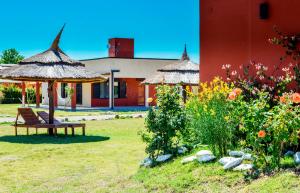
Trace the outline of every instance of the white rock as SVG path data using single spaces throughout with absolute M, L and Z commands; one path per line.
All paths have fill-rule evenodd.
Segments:
M 187 152 L 188 150 L 186 147 L 182 146 L 183 147 L 179 147 L 178 150 L 178 154 L 183 154 Z
M 229 151 L 229 156 L 236 157 L 242 157 L 244 154 L 244 152 L 240 151 Z
M 198 157 L 197 160 L 201 163 L 209 162 L 215 159 L 216 157 L 213 155 L 203 155 L 205 156 Z
M 253 164 L 242 164 L 238 166 L 233 169 L 235 171 L 242 171 L 249 170 L 253 168 Z
M 141 163 L 140 166 L 148 167 L 152 165 L 153 163 L 152 159 L 151 159 L 149 157 L 145 158 Z
M 159 155 L 156 160 L 158 162 L 164 162 L 171 158 L 172 156 L 172 154 L 168 154 L 164 155 Z
M 236 158 L 232 160 L 225 164 L 223 168 L 226 170 L 234 168 L 241 164 L 243 160 L 242 158 Z
M 235 160 L 233 159 L 237 159 L 233 157 L 224 157 L 220 159 L 219 162 L 220 164 L 224 165 L 230 161 Z
M 245 160 L 253 160 L 252 155 L 249 153 L 245 153 L 247 154 L 244 154 L 242 158 Z
M 300 164 L 300 152 L 296 152 L 294 155 L 294 160 L 296 164 Z
M 191 162 L 197 159 L 196 156 L 192 156 L 184 158 L 181 162 L 183 164 Z
M 206 155 L 213 155 L 213 153 L 211 151 L 207 150 L 202 150 L 196 153 L 196 157 L 199 158 Z

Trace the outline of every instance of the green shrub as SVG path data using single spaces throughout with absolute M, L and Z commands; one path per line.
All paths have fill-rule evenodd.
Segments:
M 11 85 L 7 86 L 3 86 L 0 91 L 2 94 L 2 96 L 0 100 L 2 104 L 20 104 L 22 101 L 22 89 L 18 87 L 15 85 Z M 36 102 L 36 92 L 34 88 L 26 88 L 26 92 L 25 99 L 28 105 Z
M 151 159 L 155 160 L 158 155 L 165 154 L 176 154 L 178 145 L 180 140 L 180 135 L 185 131 L 187 119 L 184 106 L 182 104 L 182 97 L 180 94 L 180 87 L 176 86 L 171 87 L 169 86 L 163 85 L 156 88 L 157 92 L 157 108 L 152 107 L 149 111 L 145 121 L 146 127 L 146 132 L 141 133 L 143 141 L 147 143 L 146 151 L 149 155 Z
M 10 86 L 3 87 L 2 92 L 3 96 L 2 101 L 3 104 L 12 104 L 21 103 L 22 96 L 22 92 L 20 88 L 14 85 L 8 85 Z
M 218 77 L 209 84 L 205 83 L 201 84 L 201 91 L 198 96 L 194 97 L 188 101 L 187 108 L 188 115 L 191 119 L 189 126 L 189 135 L 183 138 L 184 140 L 195 144 L 200 143 L 209 145 L 215 154 L 222 156 L 226 154 L 228 149 L 238 145 L 235 143 L 238 129 L 238 119 L 239 111 L 238 109 L 239 105 L 238 101 L 230 100 L 229 101 L 228 96 L 232 90 L 231 86 L 222 81 Z

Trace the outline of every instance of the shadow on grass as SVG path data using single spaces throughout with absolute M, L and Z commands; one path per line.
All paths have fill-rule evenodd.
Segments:
M 50 136 L 45 134 L 43 135 L 32 135 L 26 136 L 28 135 L 10 136 L 1 136 L 0 138 L 0 142 L 18 143 L 23 144 L 64 144 L 81 143 L 98 142 L 105 141 L 110 139 L 110 137 L 100 136 L 83 136 L 79 135 L 71 136 L 60 135 L 54 136 Z

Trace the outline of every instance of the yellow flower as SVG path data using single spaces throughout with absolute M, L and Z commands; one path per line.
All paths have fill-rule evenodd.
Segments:
M 212 116 L 215 116 L 216 114 L 216 112 L 212 109 L 211 108 L 210 112 Z

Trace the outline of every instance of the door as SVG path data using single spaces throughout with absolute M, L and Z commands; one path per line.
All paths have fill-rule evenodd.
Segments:
M 76 83 L 76 104 L 82 105 L 82 83 L 78 83 L 77 85 Z
M 143 85 L 139 85 L 138 88 L 138 106 L 144 106 L 145 104 L 145 86 Z

